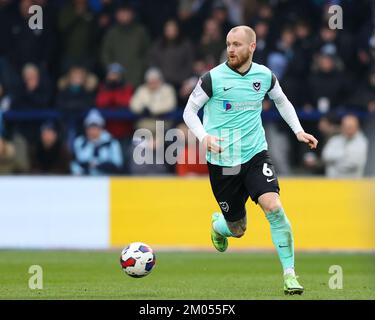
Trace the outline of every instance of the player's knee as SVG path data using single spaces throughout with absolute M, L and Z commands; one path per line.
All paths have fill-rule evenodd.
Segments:
M 280 201 L 274 200 L 276 201 L 270 201 L 263 205 L 263 209 L 267 214 L 271 214 L 280 210 L 281 208 L 281 206 Z

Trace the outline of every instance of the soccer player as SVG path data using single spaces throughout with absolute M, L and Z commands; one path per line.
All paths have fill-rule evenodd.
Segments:
M 318 142 L 314 137 L 303 130 L 293 106 L 283 92 L 275 75 L 265 66 L 251 61 L 256 47 L 256 34 L 249 26 L 237 26 L 230 30 L 226 38 L 227 52 L 227 61 L 214 68 L 201 77 L 189 98 L 184 111 L 184 120 L 190 129 L 207 148 L 206 158 L 208 163 L 210 181 L 213 193 L 223 213 L 213 213 L 212 218 L 211 240 L 217 251 L 224 252 L 228 247 L 228 237 L 242 238 L 246 229 L 246 213 L 245 204 L 250 195 L 253 201 L 261 206 L 270 225 L 272 240 L 276 249 L 284 271 L 284 294 L 303 294 L 304 288 L 298 282 L 294 269 L 294 243 L 291 225 L 280 201 L 278 180 L 271 160 L 267 151 L 267 144 L 261 118 L 262 102 L 266 93 L 273 100 L 280 114 L 294 132 L 298 141 L 308 144 L 311 149 L 315 149 Z M 196 113 L 204 106 L 203 126 Z

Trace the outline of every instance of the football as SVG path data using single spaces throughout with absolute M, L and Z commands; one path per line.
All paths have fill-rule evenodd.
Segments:
M 144 243 L 139 242 L 135 242 L 130 244 L 122 250 L 120 260 L 121 266 L 124 272 L 128 275 L 135 278 L 140 278 L 145 276 L 149 274 L 152 270 L 155 265 L 156 259 L 155 255 L 151 247 Z

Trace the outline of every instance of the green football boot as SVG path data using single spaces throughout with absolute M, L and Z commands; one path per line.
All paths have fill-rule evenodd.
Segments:
M 213 223 L 218 219 L 219 215 L 219 213 L 214 213 L 212 216 L 211 220 L 212 224 L 211 231 L 211 240 L 214 246 L 219 252 L 225 252 L 228 246 L 228 242 L 227 238 L 219 234 L 215 231 L 213 227 Z
M 304 291 L 304 289 L 299 283 L 297 280 L 297 276 L 296 276 L 288 274 L 286 275 L 284 275 L 284 291 L 285 295 L 292 295 L 297 294 L 301 295 Z

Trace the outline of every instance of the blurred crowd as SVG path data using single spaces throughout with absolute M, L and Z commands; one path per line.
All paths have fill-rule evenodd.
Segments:
M 299 113 L 305 130 L 317 136 L 320 141 L 318 151 L 313 153 L 297 143 L 287 125 L 279 119 L 264 120 L 267 138 L 277 171 L 281 175 L 326 175 L 332 177 L 358 177 L 375 174 L 375 1 L 325 0 L 136 0 L 130 1 L 107 0 L 0 0 L 0 174 L 14 174 L 18 173 L 94 175 L 103 174 L 166 174 L 189 175 L 207 174 L 207 166 L 200 164 L 172 165 L 158 161 L 151 165 L 136 165 L 131 154 L 140 142 L 133 139 L 134 130 L 145 127 L 155 133 L 155 121 L 164 119 L 164 129 L 178 128 L 187 133 L 181 111 L 200 76 L 226 59 L 225 35 L 235 25 L 246 24 L 255 29 L 257 36 L 257 47 L 253 60 L 269 67 L 277 76 L 284 91 Z M 328 9 L 329 5 L 340 5 L 343 10 L 343 30 L 330 29 L 328 25 Z M 33 4 L 43 7 L 43 29 L 30 29 L 28 23 L 30 16 L 29 9 Z M 127 117 L 104 117 L 105 111 L 127 110 Z M 186 145 L 179 156 L 184 159 L 200 146 L 196 144 L 191 151 Z M 153 152 L 165 141 L 154 140 L 146 146 Z M 265 99 L 264 108 L 266 113 L 275 110 L 272 102 Z M 27 112 L 25 117 L 6 117 L 12 111 Z M 59 117 L 50 117 L 47 111 L 59 111 Z M 45 111 L 45 117 L 32 117 Z

